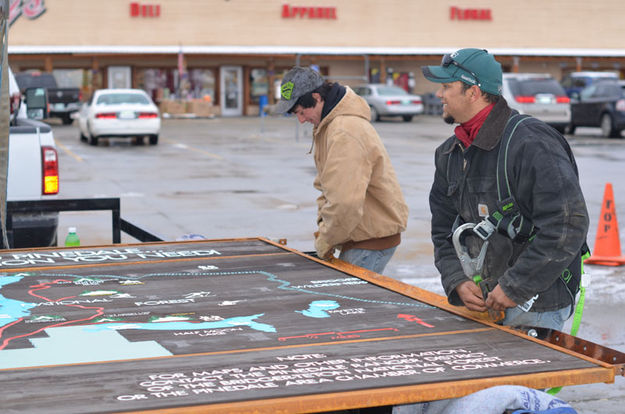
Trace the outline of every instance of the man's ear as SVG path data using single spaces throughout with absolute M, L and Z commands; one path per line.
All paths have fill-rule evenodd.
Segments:
M 315 92 L 314 93 L 313 91 L 312 96 L 315 100 L 315 101 L 319 102 L 323 102 L 323 101 L 320 94 Z
M 480 86 L 474 85 L 469 89 L 469 95 L 473 101 L 475 101 L 479 100 L 482 96 L 482 92 L 479 87 Z

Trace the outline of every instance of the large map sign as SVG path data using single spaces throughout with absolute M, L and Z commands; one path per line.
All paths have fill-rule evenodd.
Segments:
M 70 248 L 4 251 L 0 256 L 0 398 L 3 412 L 54 413 L 96 413 L 153 410 L 182 413 L 194 406 L 200 412 L 282 412 L 318 411 L 405 403 L 455 397 L 493 385 L 514 383 L 534 387 L 541 387 L 613 380 L 614 371 L 601 363 L 489 324 L 469 319 L 446 307 L 439 297 L 352 266 L 332 266 L 264 239 L 244 239 Z

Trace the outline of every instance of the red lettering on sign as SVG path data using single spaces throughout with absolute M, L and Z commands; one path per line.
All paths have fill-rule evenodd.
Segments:
M 453 6 L 451 6 L 449 10 L 450 14 L 449 16 L 450 20 L 454 20 L 455 16 L 455 15 L 457 8 Z
M 12 0 L 10 1 L 9 10 L 9 21 L 10 25 L 14 21 L 20 16 L 22 12 L 21 7 L 21 0 Z
M 472 9 L 474 8 L 466 9 L 462 9 L 454 6 L 450 6 L 450 20 L 492 20 L 492 15 L 490 9 Z
M 146 4 L 141 4 L 137 2 L 130 2 L 130 17 L 160 17 L 160 5 Z
M 282 4 L 281 18 L 293 18 L 297 17 L 301 18 L 318 19 L 337 19 L 336 8 L 334 7 L 309 7 L 291 6 L 288 4 Z
M 26 0 L 22 2 L 22 9 L 25 17 L 30 18 L 28 19 L 33 19 L 41 15 L 46 10 L 44 4 L 44 0 Z
M 29 19 L 35 19 L 42 15 L 46 10 L 44 0 L 10 0 L 9 7 L 9 26 L 11 25 L 22 15 Z

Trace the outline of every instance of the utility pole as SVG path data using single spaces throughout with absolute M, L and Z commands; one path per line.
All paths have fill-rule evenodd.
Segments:
M 2 236 L 2 244 L 5 249 L 9 247 L 6 229 L 7 186 L 8 166 L 9 117 L 8 55 L 7 51 L 8 45 L 8 26 L 10 9 L 8 0 L 0 0 L 0 104 L 0 224 Z

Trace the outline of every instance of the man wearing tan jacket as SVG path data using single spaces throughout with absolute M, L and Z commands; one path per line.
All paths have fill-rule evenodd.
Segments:
M 349 88 L 324 80 L 319 73 L 310 68 L 294 67 L 284 76 L 281 86 L 281 98 L 274 112 L 295 114 L 301 123 L 308 122 L 313 123 L 314 156 L 317 174 L 313 185 L 322 193 L 318 199 L 318 230 L 315 234 L 315 247 L 319 257 L 325 259 L 334 257 L 335 250 L 340 250 L 339 259 L 381 273 L 400 243 L 400 233 L 406 229 L 408 209 L 386 150 L 380 138 L 370 122 L 370 109 L 366 102 Z

